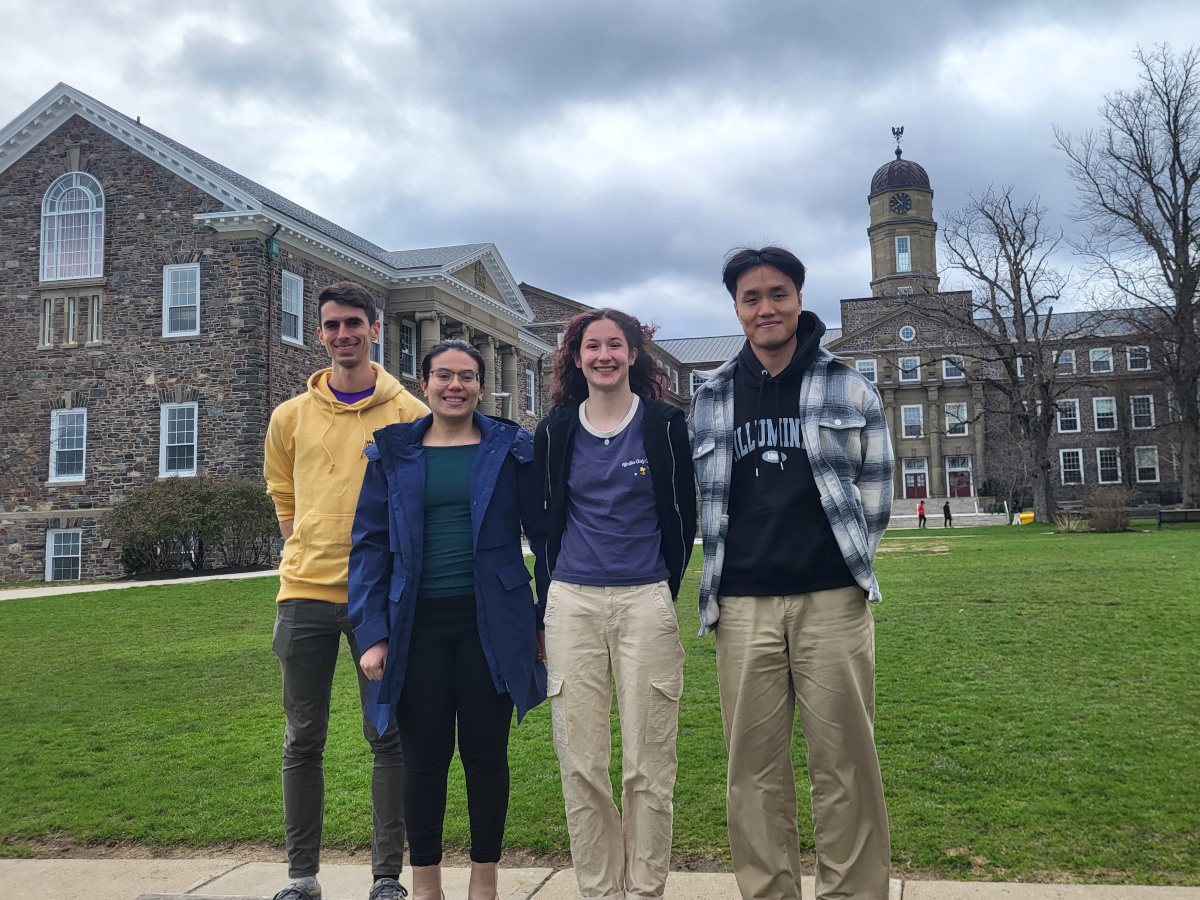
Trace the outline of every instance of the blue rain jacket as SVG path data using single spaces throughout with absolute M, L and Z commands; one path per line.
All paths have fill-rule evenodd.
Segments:
M 546 667 L 537 657 L 537 630 L 543 626 L 544 604 L 536 604 L 521 546 L 522 525 L 534 546 L 544 539 L 545 515 L 540 502 L 540 484 L 533 469 L 533 437 L 513 422 L 473 414 L 482 436 L 470 477 L 475 586 L 479 635 L 497 693 L 510 693 L 520 718 L 546 698 Z M 366 448 L 368 463 L 354 521 L 349 566 L 349 615 L 361 651 L 386 638 L 389 646 L 382 682 L 372 682 L 365 714 L 382 734 L 394 713 L 403 687 L 422 563 L 426 464 L 421 441 L 433 418 L 428 416 L 414 422 L 394 424 L 374 432 L 375 444 Z

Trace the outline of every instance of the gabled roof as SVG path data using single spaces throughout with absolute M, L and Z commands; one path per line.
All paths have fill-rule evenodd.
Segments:
M 0 131 L 0 173 L 76 114 L 215 198 L 226 208 L 195 216 L 218 231 L 257 230 L 272 234 L 279 225 L 278 237 L 327 258 L 344 268 L 355 269 L 390 288 L 423 282 L 437 282 L 471 302 L 522 326 L 533 318 L 529 307 L 493 243 L 472 244 L 417 250 L 389 251 L 112 108 L 61 82 Z M 451 276 L 453 271 L 481 259 L 504 299 L 502 303 Z

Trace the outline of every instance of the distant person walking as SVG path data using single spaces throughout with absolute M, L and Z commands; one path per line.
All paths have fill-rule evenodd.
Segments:
M 917 511 L 919 520 L 918 527 L 923 529 L 927 527 L 927 523 L 925 507 L 923 500 L 918 503 Z
M 944 527 L 953 527 L 951 508 L 948 501 L 943 505 L 944 523 Z

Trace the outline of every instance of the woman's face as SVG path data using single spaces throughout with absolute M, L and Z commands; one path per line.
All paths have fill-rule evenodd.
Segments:
M 591 391 L 605 391 L 628 387 L 630 369 L 637 357 L 637 350 L 631 350 L 624 333 L 617 323 L 609 319 L 598 319 L 587 326 L 583 334 L 580 350 L 576 355 L 575 362 L 582 371 Z
M 422 380 L 421 385 L 434 418 L 449 423 L 457 423 L 472 417 L 482 393 L 482 385 L 478 377 L 478 364 L 471 356 L 460 350 L 451 349 L 442 352 L 431 360 L 431 368 L 428 380 Z

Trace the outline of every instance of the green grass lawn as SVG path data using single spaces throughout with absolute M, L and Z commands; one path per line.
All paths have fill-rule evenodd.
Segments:
M 889 806 L 894 862 L 899 869 L 953 878 L 1079 879 L 1200 884 L 1200 534 L 1190 528 L 1115 535 L 1051 535 L 1037 527 L 902 531 L 887 536 L 877 563 L 886 600 L 877 608 L 878 739 Z M 271 579 L 251 579 L 0 602 L 0 840 L 18 854 L 22 840 L 59 833 L 84 841 L 129 840 L 164 846 L 261 840 L 282 844 L 279 756 L 283 730 L 278 665 L 269 648 L 274 609 Z M 688 656 L 680 732 L 675 837 L 677 858 L 726 858 L 723 745 L 711 639 L 695 639 L 697 564 L 685 582 L 680 610 Z M 513 787 L 506 843 L 537 853 L 565 853 L 567 841 L 547 706 L 542 706 L 512 732 Z M 347 848 L 369 845 L 369 751 L 361 735 L 357 695 L 347 655 L 339 671 L 327 761 L 326 843 Z M 468 840 L 460 772 L 453 776 L 447 841 L 460 847 Z M 794 752 L 804 797 L 803 741 L 797 736 Z M 811 820 L 800 810 L 802 843 L 811 851 Z

